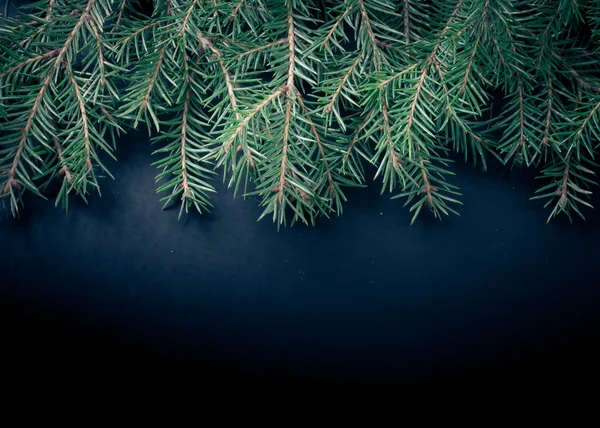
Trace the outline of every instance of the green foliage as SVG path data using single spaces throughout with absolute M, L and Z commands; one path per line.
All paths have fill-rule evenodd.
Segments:
M 193 207 L 202 214 L 211 208 L 212 178 L 219 167 L 236 195 L 255 196 L 278 227 L 300 221 L 312 225 L 318 217 L 342 213 L 346 188 L 366 185 L 364 162 L 373 164 L 384 191 L 404 200 L 416 218 L 425 206 L 437 217 L 459 212 L 460 192 L 452 182 L 450 151 L 457 151 L 485 168 L 489 154 L 507 164 L 520 163 L 540 169 L 542 183 L 535 196 L 553 206 L 548 221 L 560 212 L 581 215 L 596 182 L 594 157 L 600 140 L 600 85 L 597 66 L 600 31 L 600 2 L 596 0 L 457 0 L 453 1 L 375 0 L 155 0 L 151 16 L 145 15 L 135 0 L 44 0 L 29 5 L 17 19 L 4 19 L 0 25 L 0 194 L 16 216 L 26 191 L 43 197 L 46 185 L 57 178 L 63 183 L 56 202 L 67 206 L 71 192 L 84 198 L 92 188 L 99 192 L 99 177 L 111 174 L 101 160 L 101 152 L 114 156 L 116 134 L 145 123 L 155 149 L 158 189 L 167 207 L 178 202 L 181 214 Z M 504 92 L 507 101 L 499 118 L 491 118 L 491 92 Z

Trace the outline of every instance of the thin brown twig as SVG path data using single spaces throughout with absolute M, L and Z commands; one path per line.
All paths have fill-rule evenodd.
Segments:
M 380 52 L 378 43 L 374 33 L 368 13 L 363 0 L 358 0 L 361 12 L 362 17 L 362 21 L 366 27 L 367 33 L 371 42 L 373 50 L 373 58 L 375 62 L 375 66 L 379 71 L 380 65 L 380 60 L 379 56 Z
M 404 0 L 404 14 L 403 18 L 404 22 L 404 32 L 406 43 L 407 44 L 411 43 L 410 42 L 410 24 L 409 9 L 409 5 L 410 1 L 408 0 Z
M 184 197 L 187 198 L 190 196 L 190 191 L 188 182 L 187 169 L 186 158 L 187 118 L 189 107 L 191 100 L 191 87 L 188 86 L 186 92 L 186 96 L 183 108 L 182 119 L 182 131 L 180 139 L 181 162 L 182 172 L 182 181 L 181 185 L 183 189 L 184 193 Z M 186 80 L 189 80 L 189 74 L 186 74 Z
M 98 62 L 100 70 L 101 78 L 101 86 L 106 86 L 106 80 L 104 58 L 102 45 L 99 33 L 95 23 L 92 17 L 88 13 L 87 18 L 95 38 L 98 51 Z
M 285 177 L 287 169 L 288 151 L 289 135 L 291 122 L 292 93 L 295 88 L 294 84 L 295 64 L 295 28 L 291 5 L 288 5 L 288 38 L 289 58 L 288 77 L 286 85 L 285 85 L 287 93 L 282 146 L 282 150 L 281 169 L 279 181 L 279 194 L 277 198 L 280 205 L 283 201 L 284 195 L 284 188 L 287 183 Z
M 188 10 L 186 13 L 183 21 L 181 30 L 179 34 L 179 37 L 183 37 L 185 33 L 186 28 L 191 15 L 194 9 L 197 4 L 198 0 L 193 0 L 193 1 L 190 5 Z
M 64 175 L 66 179 L 69 184 L 72 183 L 72 175 L 67 166 L 64 159 L 62 151 L 62 148 L 59 141 L 57 137 L 53 136 L 53 140 L 56 152 L 57 152 L 61 166 L 59 170 L 59 175 Z
M 118 31 L 126 6 L 126 5 L 129 0 L 122 0 L 121 4 L 119 8 L 119 13 L 115 24 L 114 31 Z

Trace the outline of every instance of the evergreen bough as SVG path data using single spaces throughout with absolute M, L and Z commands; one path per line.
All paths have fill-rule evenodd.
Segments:
M 449 152 L 457 151 L 486 167 L 486 156 L 494 155 L 504 163 L 538 167 L 542 184 L 533 198 L 546 199 L 551 209 L 548 221 L 559 213 L 582 215 L 581 206 L 590 206 L 591 185 L 596 184 L 594 159 L 600 140 L 600 82 L 599 78 L 600 0 L 336 0 L 155 0 L 148 10 L 134 0 L 42 0 L 20 8 L 17 18 L 4 18 L 0 24 L 0 196 L 16 217 L 27 191 L 42 197 L 49 183 L 61 180 L 56 202 L 67 208 L 70 193 L 85 198 L 93 190 L 100 192 L 99 178 L 111 175 L 104 159 L 114 157 L 116 136 L 143 123 L 152 135 L 165 205 L 180 204 L 180 214 L 192 207 L 201 213 L 210 209 L 214 171 L 221 167 L 234 193 L 259 197 L 265 216 L 271 216 L 278 226 L 299 221 L 312 225 L 317 217 L 342 213 L 345 187 L 365 186 L 364 162 L 374 164 L 384 192 L 405 200 L 416 218 L 425 206 L 437 217 L 456 212 L 460 193 L 450 181 Z M 490 93 L 502 93 L 507 101 L 499 117 L 491 117 Z

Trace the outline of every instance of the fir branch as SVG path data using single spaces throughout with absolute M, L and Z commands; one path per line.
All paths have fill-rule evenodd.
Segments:
M 49 87 L 56 63 L 53 63 L 36 97 L 32 108 L 27 118 L 27 120 L 18 143 L 17 149 L 9 169 L 6 173 L 6 183 L 3 189 L 3 194 L 7 194 L 11 193 L 13 188 L 22 188 L 21 184 L 14 178 L 24 150 L 27 139 L 31 131 L 32 126 L 42 100 Z M 16 212 L 16 207 L 13 207 L 13 212 Z
M 382 54 L 381 52 L 374 33 L 369 15 L 365 6 L 364 0 L 358 0 L 360 11 L 362 18 L 361 22 L 364 27 L 365 28 L 372 47 L 373 56 L 373 60 L 375 64 L 376 69 L 379 69 L 381 65 L 381 58 Z
M 340 82 L 332 96 L 329 102 L 325 108 L 325 113 L 329 114 L 332 110 L 342 91 L 349 79 L 352 74 L 356 69 L 358 67 L 359 63 L 362 59 L 362 55 L 358 55 L 355 60 L 344 74 Z
M 321 43 L 321 47 L 325 47 L 330 41 L 335 33 L 339 28 L 350 13 L 354 11 L 356 5 L 349 1 L 345 0 L 345 4 L 348 4 L 343 13 L 338 16 L 331 28 L 326 35 Z
M 163 24 L 163 22 L 159 20 L 154 21 L 150 22 L 149 23 L 136 30 L 126 37 L 122 39 L 121 44 L 125 45 L 134 39 L 145 31 L 146 31 L 161 24 Z
M 381 90 L 388 86 L 390 83 L 414 70 L 421 65 L 421 64 L 417 62 L 417 63 L 411 65 L 397 73 L 383 80 L 377 84 L 377 89 Z
M 277 200 L 281 206 L 284 198 L 284 189 L 288 184 L 286 179 L 288 156 L 288 148 L 290 129 L 291 117 L 292 99 L 290 94 L 295 90 L 294 84 L 295 70 L 295 32 L 294 19 L 292 9 L 291 2 L 288 2 L 288 46 L 289 52 L 287 82 L 285 87 L 286 99 L 281 155 L 281 163 L 279 181 L 279 186 Z
M 577 160 L 571 151 L 564 159 L 560 157 L 545 167 L 540 178 L 552 178 L 551 182 L 536 191 L 536 195 L 531 198 L 531 200 L 542 199 L 549 199 L 544 206 L 544 209 L 554 202 L 554 206 L 547 219 L 547 223 L 549 222 L 560 213 L 564 213 L 572 221 L 571 211 L 575 211 L 582 219 L 585 219 L 578 205 L 582 205 L 592 209 L 594 207 L 587 201 L 584 198 L 588 199 L 592 193 L 589 189 L 591 185 L 598 185 L 589 176 L 595 176 L 594 172 L 584 165 L 584 162 L 594 167 L 598 166 L 588 159 Z
M 160 70 L 165 57 L 166 50 L 168 46 L 168 43 L 163 43 L 163 45 L 159 52 L 158 58 L 156 64 L 154 68 L 153 74 L 149 82 L 148 87 L 145 93 L 141 104 L 139 110 L 142 111 L 146 110 L 149 106 L 150 98 L 157 81 Z M 158 132 L 159 126 L 157 120 L 155 118 L 155 122 Z
M 445 110 L 453 124 L 458 127 L 462 134 L 469 138 L 472 146 L 473 152 L 477 152 L 480 156 L 483 164 L 483 169 L 486 170 L 486 161 L 484 153 L 484 149 L 493 152 L 490 142 L 479 135 L 469 126 L 465 122 L 456 111 L 450 98 L 450 91 L 447 85 L 445 74 L 440 65 L 439 62 L 435 61 L 434 65 L 438 73 L 443 90 L 444 98 L 446 102 L 446 108 Z M 454 143 L 455 149 L 458 149 L 461 138 L 454 132 L 451 138 Z M 461 148 L 465 154 L 465 161 L 467 160 L 468 152 L 466 144 Z M 461 84 L 461 95 L 463 94 Z
M 55 57 L 60 53 L 60 49 L 55 49 L 49 51 L 45 53 L 23 61 L 16 65 L 1 73 L 0 74 L 0 80 L 21 69 L 25 67 L 30 64 L 49 58 Z
M 180 142 L 181 150 L 181 169 L 182 181 L 181 186 L 183 189 L 183 198 L 190 198 L 190 189 L 188 181 L 187 165 L 186 160 L 186 143 L 188 120 L 188 114 L 190 105 L 191 97 L 191 87 L 188 87 L 186 91 L 185 100 L 183 108 L 182 117 L 182 126 Z M 189 75 L 186 75 L 186 79 L 189 79 Z
M 92 167 L 91 156 L 91 148 L 90 135 L 87 110 L 79 86 L 67 61 L 63 60 L 63 66 L 67 74 L 73 90 L 75 94 L 82 124 L 85 149 L 85 167 L 86 173 L 90 171 Z
M 99 32 L 93 19 L 87 14 L 86 19 L 87 19 L 93 34 L 96 41 L 97 55 L 98 63 L 100 74 L 100 82 L 101 86 L 106 85 L 106 77 L 104 56 L 103 51 L 102 44 Z
M 554 23 L 557 16 L 558 15 L 553 15 L 551 20 L 548 23 L 541 37 L 540 42 L 541 49 L 538 58 L 537 67 L 539 68 L 543 60 L 547 45 L 548 39 L 548 35 L 551 28 Z
M 179 37 L 183 37 L 185 34 L 186 30 L 188 26 L 188 22 L 192 13 L 197 5 L 198 4 L 198 0 L 193 0 L 189 6 L 187 11 L 185 14 L 181 28 L 179 35 Z
M 286 174 L 288 167 L 287 163 L 288 159 L 288 147 L 291 118 L 291 110 L 292 104 L 289 95 L 286 102 L 282 143 L 281 156 L 281 163 L 279 179 L 279 185 L 276 189 L 278 194 L 277 199 L 278 204 L 282 205 L 284 197 L 284 190 L 288 183 L 286 180 Z
M 225 85 L 227 88 L 227 93 L 232 108 L 233 108 L 236 120 L 240 119 L 235 91 L 232 78 L 223 59 L 223 55 L 220 50 L 218 50 L 212 42 L 199 31 L 198 32 L 198 39 L 199 39 L 203 49 L 207 49 L 211 51 L 217 60 L 217 61 L 225 79 Z M 250 153 L 248 151 L 249 160 L 252 165 L 253 162 Z
M 9 169 L 5 174 L 7 177 L 2 194 L 12 194 L 12 188 L 22 189 L 21 183 L 15 177 L 24 149 L 39 108 L 42 101 L 49 87 L 58 61 L 53 61 L 39 90 L 29 114 L 28 114 L 25 126 L 22 131 L 18 143 L 16 151 Z M 56 54 L 60 59 L 60 54 L 66 49 L 67 44 Z M 14 214 L 17 211 L 16 204 L 10 205 Z M 31 190 L 35 192 L 37 189 L 31 185 Z M 23 179 L 26 180 L 25 176 Z
M 230 148 L 234 142 L 241 132 L 245 130 L 251 120 L 256 116 L 269 104 L 274 100 L 283 94 L 288 90 L 288 86 L 282 86 L 273 92 L 260 103 L 248 114 L 244 116 L 244 117 L 235 128 L 232 134 L 226 141 L 222 150 L 222 153 L 228 153 Z
M 219 49 L 216 48 L 212 42 L 199 31 L 198 32 L 198 37 L 203 48 L 211 51 L 215 57 L 223 74 L 230 104 L 234 112 L 235 119 L 239 121 L 241 117 L 238 109 L 238 105 L 232 77 L 224 62 L 223 56 Z M 247 145 L 243 143 L 242 147 L 250 168 L 253 169 L 255 164 L 252 153 Z M 231 144 L 221 150 L 224 155 L 230 150 Z
M 208 155 L 210 151 L 203 143 L 203 123 L 208 121 L 201 109 L 200 101 L 197 97 L 199 86 L 198 78 L 200 57 L 191 63 L 185 52 L 181 51 L 183 64 L 183 74 L 178 85 L 179 91 L 175 98 L 183 101 L 174 103 L 170 111 L 175 118 L 164 123 L 167 129 L 159 135 L 153 138 L 153 143 L 164 141 L 168 142 L 153 154 L 166 154 L 154 164 L 163 170 L 157 177 L 157 181 L 164 178 L 169 179 L 157 189 L 158 193 L 170 190 L 170 194 L 161 199 L 165 202 L 163 208 L 167 207 L 180 195 L 181 204 L 179 214 L 180 219 L 184 209 L 187 213 L 192 205 L 201 214 L 212 207 L 208 195 L 215 192 L 214 188 L 208 181 L 214 173 L 208 168 L 211 164 Z
M 333 175 L 328 162 L 325 155 L 325 151 L 315 124 L 311 118 L 310 113 L 303 101 L 300 91 L 296 88 L 294 88 L 296 95 L 298 101 L 303 112 L 305 116 L 309 122 L 311 131 L 315 139 L 315 141 L 318 147 L 318 151 L 322 162 L 323 163 L 325 172 L 327 179 L 329 189 L 332 200 L 336 199 L 335 198 L 336 192 L 336 187 L 338 187 L 334 182 Z
M 108 149 L 103 140 L 104 126 L 91 125 L 90 109 L 86 106 L 89 91 L 99 82 L 99 87 L 106 86 L 106 76 L 101 38 L 98 24 L 110 11 L 110 7 L 95 0 L 88 0 L 81 9 L 70 10 L 63 5 L 49 4 L 46 16 L 52 14 L 53 22 L 63 22 L 60 26 L 51 27 L 51 23 L 44 24 L 31 36 L 27 37 L 32 42 L 23 50 L 39 51 L 40 46 L 51 46 L 49 33 L 56 37 L 60 31 L 68 31 L 63 40 L 58 39 L 59 44 L 45 54 L 34 57 L 9 67 L 3 78 L 12 77 L 15 87 L 10 91 L 28 91 L 27 101 L 9 106 L 14 110 L 13 116 L 19 109 L 26 109 L 19 117 L 16 123 L 3 125 L 4 130 L 13 131 L 5 138 L 7 143 L 14 142 L 14 147 L 8 150 L 9 155 L 0 162 L 9 162 L 6 166 L 6 181 L 2 188 L 2 193 L 10 198 L 12 213 L 16 215 L 22 194 L 16 195 L 13 189 L 25 189 L 37 195 L 42 196 L 35 180 L 55 171 L 53 165 L 42 159 L 43 154 L 57 153 L 58 162 L 57 171 L 69 178 L 58 197 L 57 203 L 73 188 L 84 198 L 88 181 L 85 175 L 92 170 L 92 139 L 102 148 Z M 86 75 L 87 87 L 83 88 L 77 81 L 72 62 L 77 61 L 75 54 L 86 47 L 92 48 L 92 55 L 84 58 L 81 72 Z M 32 86 L 29 80 L 33 72 L 40 74 L 40 83 Z M 75 108 L 63 113 L 60 109 L 68 101 L 73 101 Z M 96 89 L 90 100 L 94 103 L 105 96 Z M 75 173 L 72 168 L 83 166 L 83 174 Z M 96 68 L 92 75 L 84 71 L 91 66 Z M 66 19 L 74 15 L 75 10 L 79 16 L 74 20 Z M 90 182 L 94 187 L 99 188 L 94 177 Z M 28 168 L 36 173 L 32 177 Z M 83 151 L 78 151 L 81 142 Z M 64 127 L 69 131 L 60 131 Z M 50 138 L 54 144 L 48 144 Z
M 575 147 L 579 148 L 582 144 L 586 148 L 589 154 L 593 157 L 594 153 L 594 147 L 590 138 L 584 138 L 586 132 L 592 132 L 592 135 L 596 136 L 600 135 L 599 130 L 590 130 L 590 126 L 594 118 L 595 124 L 600 130 L 600 121 L 597 116 L 597 114 L 600 110 L 600 100 L 593 105 L 593 106 L 578 127 L 574 135 L 574 139 L 573 143 L 569 149 L 568 153 L 570 154 L 572 148 Z
M 48 4 L 47 11 L 45 15 L 44 20 L 49 21 L 47 22 L 52 22 L 52 11 L 55 1 L 56 0 L 50 0 Z M 22 46 L 27 45 L 27 43 L 31 40 L 35 39 L 44 29 L 43 25 L 35 33 L 21 41 L 19 44 Z M 77 11 L 73 11 L 74 14 Z M 33 21 L 36 22 L 38 21 Z
M 389 114 L 387 104 L 384 99 L 382 102 L 383 127 L 384 133 L 384 139 L 387 143 L 388 150 L 391 163 L 392 167 L 396 172 L 396 173 L 400 173 L 401 168 L 402 160 L 397 154 L 395 148 L 391 133 L 391 127 Z M 377 175 L 374 177 L 377 178 Z M 390 187 L 390 191 L 392 190 Z M 403 184 L 404 187 L 404 181 Z
M 460 95 L 462 96 L 465 94 L 471 73 L 474 63 L 474 61 L 481 38 L 481 33 L 478 33 L 475 42 L 471 51 L 466 69 L 464 73 L 464 77 L 460 86 Z
M 95 174 L 99 169 L 110 175 L 98 156 L 98 147 L 113 156 L 106 139 L 127 124 L 135 127 L 142 122 L 160 132 L 151 142 L 166 142 L 155 153 L 161 153 L 158 192 L 166 191 L 164 208 L 180 198 L 180 215 L 191 206 L 202 214 L 210 209 L 214 168 L 222 165 L 236 196 L 241 186 L 245 196 L 257 195 L 264 210 L 260 218 L 271 213 L 278 227 L 291 220 L 314 224 L 316 217 L 342 211 L 343 187 L 364 184 L 363 160 L 376 165 L 375 177 L 383 180 L 382 192 L 400 190 L 392 198 L 405 198 L 414 219 L 427 206 L 437 218 L 455 211 L 457 188 L 447 182 L 450 147 L 483 160 L 488 153 L 535 167 L 544 162 L 541 177 L 549 181 L 535 196 L 555 204 L 549 219 L 560 213 L 580 212 L 596 183 L 593 170 L 600 136 L 600 106 L 597 61 L 600 21 L 597 2 L 549 1 L 544 2 L 473 0 L 440 1 L 340 0 L 335 2 L 250 0 L 157 0 L 151 17 L 136 12 L 129 0 L 79 0 L 72 2 L 42 1 L 17 19 L 4 19 L 0 26 L 0 192 L 16 215 L 26 190 L 41 196 L 49 181 L 61 176 L 62 186 L 56 201 L 66 205 L 71 190 L 85 199 L 88 187 L 99 188 Z M 503 89 L 507 100 L 500 117 L 482 120 L 489 107 L 489 90 Z M 592 38 L 576 37 L 576 28 L 583 23 L 591 28 Z M 491 140 L 494 131 L 502 132 L 498 142 Z

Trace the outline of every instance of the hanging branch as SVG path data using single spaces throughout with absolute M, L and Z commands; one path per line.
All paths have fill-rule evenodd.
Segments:
M 164 208 L 180 203 L 179 217 L 191 207 L 203 214 L 211 210 L 212 180 L 218 167 L 235 196 L 255 197 L 263 208 L 260 218 L 270 215 L 278 227 L 299 221 L 313 225 L 319 217 L 342 213 L 346 188 L 365 185 L 365 161 L 373 165 L 376 179 L 382 178 L 382 192 L 396 192 L 392 198 L 405 198 L 415 220 L 425 206 L 438 218 L 456 212 L 458 189 L 446 180 L 451 175 L 449 151 L 459 152 L 486 167 L 489 153 L 507 164 L 541 167 L 540 177 L 545 181 L 534 197 L 554 204 L 548 220 L 561 213 L 582 215 L 581 206 L 589 207 L 600 131 L 600 82 L 597 68 L 600 19 L 599 2 L 500 0 L 413 1 L 373 0 L 318 1 L 314 0 L 155 0 L 150 17 L 140 10 L 136 0 L 40 0 L 24 13 L 0 22 L 0 195 L 16 216 L 28 191 L 42 198 L 54 179 L 62 180 L 56 201 L 67 208 L 71 192 L 86 200 L 90 189 L 100 190 L 100 178 L 111 175 L 102 156 L 114 158 L 115 136 L 128 127 L 147 126 L 159 170 L 157 181 Z M 503 92 L 506 102 L 499 117 L 491 117 L 491 91 Z M 583 23 L 590 29 L 589 38 L 576 34 Z
M 31 27 L 24 25 L 13 40 L 28 40 L 27 47 L 0 58 L 6 71 L 0 75 L 0 83 L 4 81 L 12 83 L 6 98 L 14 100 L 9 106 L 12 111 L 7 114 L 15 119 L 0 125 L 4 135 L 0 143 L 6 148 L 0 162 L 2 196 L 10 200 L 12 215 L 17 215 L 24 189 L 41 196 L 36 179 L 55 172 L 67 165 L 71 177 L 69 190 L 64 194 L 59 195 L 59 200 L 72 190 L 84 198 L 89 185 L 98 189 L 98 184 L 93 170 L 94 164 L 106 171 L 94 152 L 95 145 L 110 153 L 104 135 L 109 125 L 104 118 L 99 117 L 100 109 L 89 105 L 110 102 L 104 91 L 115 91 L 107 81 L 101 35 L 98 29 L 110 12 L 110 3 L 100 0 L 90 0 L 86 2 L 79 2 L 77 12 L 64 5 L 58 5 L 51 1 L 38 12 L 54 22 L 42 19 L 40 27 L 31 35 Z M 41 158 L 47 154 L 56 153 L 56 140 L 61 148 L 59 164 L 47 163 Z M 83 71 L 79 72 L 85 80 L 85 86 L 80 85 L 73 69 L 76 63 Z M 92 53 L 79 62 L 76 53 L 88 48 Z M 39 52 L 46 49 L 45 53 L 26 58 L 28 51 Z M 40 77 L 39 83 L 31 80 L 30 76 L 37 73 Z M 67 109 L 61 113 L 61 106 L 74 105 L 76 109 Z M 54 144 L 49 144 L 49 139 L 53 140 Z

